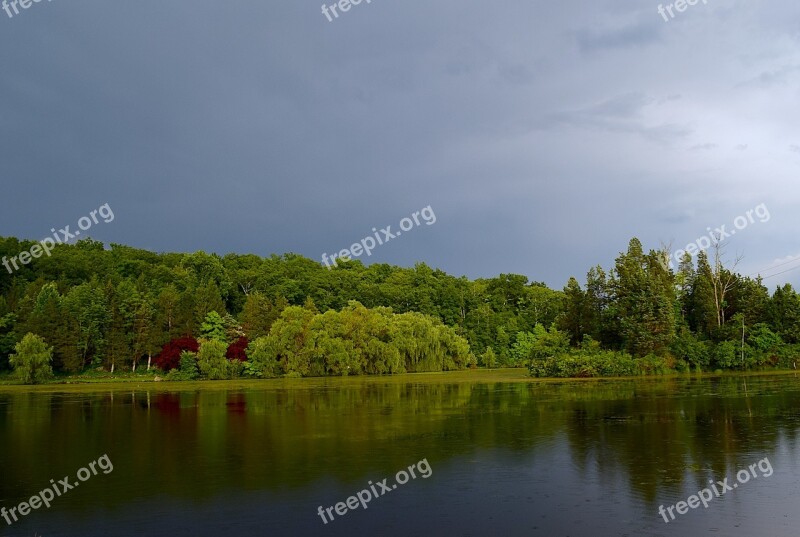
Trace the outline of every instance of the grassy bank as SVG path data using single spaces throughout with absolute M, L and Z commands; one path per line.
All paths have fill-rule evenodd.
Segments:
M 155 374 L 114 374 L 98 372 L 86 375 L 57 378 L 45 384 L 33 385 L 22 385 L 5 377 L 0 379 L 0 393 L 41 392 L 125 392 L 142 390 L 171 391 L 224 390 L 308 388 L 334 388 L 370 384 L 396 384 L 419 383 L 425 384 L 454 383 L 593 383 L 614 381 L 661 380 L 684 378 L 742 377 L 798 375 L 797 371 L 772 369 L 764 371 L 730 372 L 677 373 L 669 375 L 629 377 L 561 378 L 533 378 L 523 368 L 511 368 L 489 369 L 479 368 L 467 370 L 444 372 L 416 373 L 376 376 L 326 377 L 262 379 L 253 380 L 247 379 L 216 381 L 195 381 L 177 382 L 155 381 Z

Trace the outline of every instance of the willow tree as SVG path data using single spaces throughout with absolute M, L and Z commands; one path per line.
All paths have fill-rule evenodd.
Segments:
M 279 319 L 273 324 L 268 337 L 268 343 L 276 354 L 275 359 L 280 363 L 284 373 L 306 376 L 310 374 L 313 343 L 310 327 L 314 317 L 314 313 L 304 308 L 297 306 L 290 306 L 283 311 Z
M 215 340 L 202 340 L 198 351 L 197 360 L 200 372 L 210 380 L 221 380 L 229 378 L 231 371 L 230 363 L 225 356 L 227 345 L 223 342 Z
M 23 338 L 15 347 L 15 353 L 10 356 L 10 363 L 14 368 L 15 374 L 24 384 L 33 384 L 45 381 L 53 377 L 53 372 L 51 367 L 52 355 L 52 347 L 48 346 L 44 339 L 39 336 L 32 333 L 27 333 Z

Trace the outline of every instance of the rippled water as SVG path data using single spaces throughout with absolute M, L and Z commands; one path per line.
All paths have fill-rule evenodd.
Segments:
M 542 382 L 526 380 L 517 373 L 467 373 L 370 379 L 332 379 L 166 387 L 153 384 L 37 391 L 6 389 L 0 393 L 0 506 L 11 509 L 67 475 L 75 483 L 78 470 L 107 453 L 114 471 L 100 472 L 9 526 L 0 518 L 1 534 L 26 536 L 241 535 L 456 535 L 629 536 L 654 535 L 795 536 L 798 532 L 800 377 L 783 375 L 652 380 Z M 736 472 L 766 458 L 773 474 L 755 468 L 748 482 L 665 524 L 658 506 L 669 507 L 717 481 L 737 482 Z M 391 486 L 397 472 L 425 459 L 430 467 L 429 477 L 418 476 L 342 516 L 335 513 L 335 505 L 385 479 Z M 319 508 L 333 507 L 334 520 L 323 523 Z

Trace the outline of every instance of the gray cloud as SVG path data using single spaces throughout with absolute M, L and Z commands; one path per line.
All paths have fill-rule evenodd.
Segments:
M 196 250 L 261 254 L 296 252 L 316 259 L 430 204 L 439 221 L 380 249 L 368 260 L 412 266 L 417 260 L 472 278 L 515 271 L 557 287 L 598 263 L 608 267 L 634 234 L 651 248 L 671 239 L 683 244 L 759 203 L 767 202 L 774 218 L 731 243 L 756 270 L 787 254 L 785 246 L 796 233 L 797 110 L 797 5 L 785 0 L 757 6 L 743 1 L 688 10 L 667 25 L 652 7 L 614 1 L 533 3 L 515 0 L 496 6 L 453 0 L 364 3 L 329 23 L 316 3 L 243 1 L 228 5 L 202 0 L 142 5 L 89 0 L 81 3 L 41 3 L 12 19 L 0 18 L 0 45 L 5 52 L 0 80 L 0 168 L 6 203 L 0 215 L 0 234 L 38 238 L 107 201 L 114 209 L 116 221 L 92 230 L 97 239 L 164 251 Z

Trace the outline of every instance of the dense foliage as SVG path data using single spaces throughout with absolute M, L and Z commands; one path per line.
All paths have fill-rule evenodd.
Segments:
M 673 271 L 664 264 L 665 252 L 645 252 L 636 238 L 607 273 L 600 266 L 590 269 L 584 286 L 571 277 L 563 291 L 553 290 L 522 275 L 507 274 L 473 281 L 419 264 L 412 269 L 376 264 L 366 267 L 359 261 L 340 262 L 334 270 L 299 255 L 274 256 L 154 253 L 114 244 L 107 248 L 90 238 L 72 245 L 57 245 L 51 256 L 38 258 L 11 274 L 0 269 L 0 369 L 10 369 L 9 357 L 26 333 L 38 334 L 52 350 L 52 367 L 57 373 L 84 371 L 87 367 L 131 371 L 157 357 L 154 365 L 164 370 L 182 370 L 182 353 L 188 352 L 198 360 L 205 340 L 218 342 L 227 363 L 239 363 L 222 368 L 217 350 L 206 356 L 205 369 L 216 377 L 241 375 L 255 377 L 394 373 L 404 371 L 435 371 L 464 367 L 476 362 L 488 367 L 527 366 L 537 375 L 635 374 L 676 369 L 742 369 L 765 366 L 793 367 L 800 339 L 800 296 L 788 285 L 776 289 L 772 297 L 761 281 L 731 272 L 702 252 Z M 14 256 L 34 243 L 0 237 L 0 256 Z
M 434 318 L 416 313 L 393 314 L 388 308 L 367 309 L 358 302 L 352 302 L 340 312 L 329 310 L 324 315 L 294 306 L 287 308 L 273 326 L 268 336 L 257 338 L 248 349 L 248 355 L 253 363 L 255 375 L 264 377 L 286 374 L 290 376 L 311 376 L 443 371 L 461 369 L 473 362 L 468 343 L 453 330 Z
M 184 353 L 189 352 L 196 353 L 199 349 L 199 343 L 194 337 L 184 337 L 171 340 L 163 346 L 160 353 L 156 356 L 155 365 L 166 372 L 179 367 Z
M 51 378 L 53 374 L 50 364 L 52 360 L 52 350 L 41 337 L 30 333 L 25 335 L 21 341 L 15 347 L 15 353 L 10 356 L 10 363 L 15 368 L 15 372 L 20 380 L 24 383 L 31 384 L 43 382 Z

